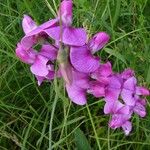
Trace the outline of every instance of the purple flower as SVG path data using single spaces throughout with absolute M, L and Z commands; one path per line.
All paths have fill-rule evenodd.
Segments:
M 113 102 L 106 102 L 105 106 L 104 107 L 104 113 L 106 114 L 110 114 L 112 115 L 111 119 L 109 123 L 110 128 L 113 128 L 114 129 L 122 127 L 126 135 L 128 135 L 130 132 L 132 128 L 131 122 L 128 120 L 131 118 L 131 114 L 130 107 L 126 105 L 124 105 L 120 102 L 119 101 L 115 101 Z
M 63 25 L 67 26 L 71 26 L 72 22 L 72 4 L 73 6 L 72 0 L 63 0 L 61 3 L 58 13 L 58 16 L 61 21 L 62 21 Z
M 47 44 L 48 45 L 43 45 L 40 51 L 41 52 L 38 52 L 31 48 L 26 50 L 19 42 L 16 49 L 16 55 L 24 62 L 31 65 L 30 69 L 32 73 L 36 76 L 38 80 L 38 84 L 40 85 L 45 78 L 49 79 L 50 80 L 54 78 L 54 68 L 50 61 L 56 60 L 57 52 L 56 48 L 51 45 Z
M 60 49 L 58 52 L 57 61 L 58 59 L 60 72 L 65 82 L 66 89 L 69 97 L 73 102 L 79 105 L 83 105 L 86 104 L 87 100 L 86 99 L 86 92 L 89 87 L 89 75 L 84 73 L 78 72 L 71 64 L 69 60 L 69 56 L 68 55 L 69 51 L 68 47 L 63 48 L 65 49 Z
M 23 47 L 27 49 L 31 48 L 34 45 L 38 43 L 43 43 L 45 39 L 46 38 L 48 37 L 46 31 L 45 33 L 45 29 L 52 27 L 56 25 L 58 21 L 58 19 L 53 19 L 46 22 L 39 26 L 37 26 L 35 22 L 31 19 L 32 18 L 26 15 L 25 14 L 22 22 L 22 26 L 25 33 L 25 35 L 21 40 L 21 42 L 20 42 Z
M 75 103 L 79 105 L 85 105 L 87 102 L 86 96 L 87 90 L 89 87 L 89 77 L 88 75 L 77 71 L 73 69 L 72 74 L 73 79 L 71 84 L 66 84 L 66 89 L 68 93 L 69 98 Z
M 45 32 L 52 38 L 57 41 L 59 41 L 67 45 L 77 46 L 81 46 L 85 44 L 86 42 L 87 37 L 85 29 L 81 28 L 77 28 L 71 27 L 72 19 L 72 0 L 65 0 L 61 2 L 60 7 L 58 14 L 58 19 L 60 23 L 60 25 L 57 25 L 51 28 L 47 29 L 45 29 Z
M 108 42 L 110 38 L 108 34 L 104 32 L 100 32 L 95 35 L 93 37 L 89 42 L 89 46 L 93 54 L 104 47 Z
M 121 94 L 121 96 L 123 100 L 126 104 L 130 106 L 134 106 L 136 101 L 136 99 L 138 99 L 140 95 L 144 95 L 143 96 L 149 95 L 149 90 L 147 90 L 147 89 L 143 87 L 137 86 L 137 81 L 135 77 L 134 76 L 129 78 L 123 83 Z
M 90 87 L 88 91 L 88 92 L 92 94 L 96 97 L 105 97 L 105 95 L 106 87 L 108 86 L 110 79 L 110 75 L 111 77 L 113 73 L 112 71 L 111 64 L 112 63 L 108 62 L 104 64 L 100 64 L 100 65 L 97 70 L 96 70 L 92 73 L 91 74 L 91 78 L 96 80 L 90 82 Z
M 37 28 L 37 26 L 35 22 L 34 22 L 30 16 L 26 15 L 25 14 L 22 22 L 22 26 L 25 34 L 27 34 L 36 28 Z
M 145 117 L 146 115 L 146 109 L 145 108 L 146 104 L 146 100 L 144 99 L 137 99 L 134 106 L 132 108 L 133 112 L 137 114 L 141 117 Z
M 102 32 L 100 32 L 93 37 L 88 44 L 81 47 L 74 47 L 72 46 L 70 50 L 70 59 L 72 64 L 75 68 L 76 69 L 81 72 L 86 73 L 91 73 L 98 69 L 99 65 L 100 58 L 98 57 L 93 56 L 93 54 L 101 48 L 108 42 L 109 38 L 109 37 L 106 33 Z

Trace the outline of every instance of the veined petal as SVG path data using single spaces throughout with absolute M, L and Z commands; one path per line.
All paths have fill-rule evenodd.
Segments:
M 116 89 L 121 89 L 121 82 L 119 77 L 115 75 L 114 75 L 110 77 L 109 82 L 109 87 Z
M 67 45 L 76 46 L 83 46 L 86 42 L 86 31 L 82 28 L 65 27 L 60 28 L 60 26 L 56 26 L 58 27 L 53 27 L 49 29 L 46 29 L 45 32 L 52 38 L 57 41 L 60 41 Z M 61 32 L 62 34 L 62 39 L 61 36 Z
M 73 70 L 73 78 L 74 84 L 75 84 L 81 88 L 86 89 L 90 88 L 89 87 L 89 75 L 84 73 L 78 72 L 77 70 Z
M 124 115 L 120 114 L 116 114 L 112 115 L 112 118 L 109 123 L 110 128 L 115 129 L 120 127 L 126 122 L 126 118 L 124 118 Z
M 137 86 L 136 89 L 136 94 L 138 95 L 142 95 L 147 96 L 145 95 L 150 95 L 150 94 L 149 90 L 144 87 Z
M 124 131 L 125 135 L 129 135 L 129 133 L 130 133 L 132 129 L 132 125 L 130 121 L 126 121 L 122 126 L 122 127 Z
M 100 32 L 95 35 L 94 36 L 89 42 L 89 45 L 92 52 L 93 53 L 97 52 L 99 50 L 105 46 L 106 43 L 107 45 L 108 40 L 109 42 L 110 37 L 107 33 L 103 32 Z
M 36 52 L 32 49 L 30 49 L 26 50 L 19 42 L 17 45 L 16 51 L 16 55 L 19 59 L 25 63 L 30 64 L 32 64 L 34 61 L 36 56 Z
M 129 90 L 123 89 L 121 93 L 121 96 L 123 100 L 126 104 L 130 106 L 134 106 L 135 105 L 135 101 L 136 101 L 134 97 L 133 98 L 134 94 L 133 96 L 134 93 L 133 92 Z
M 90 83 L 90 87 L 88 91 L 89 93 L 94 95 L 94 96 L 98 98 L 99 97 L 104 97 L 105 95 L 105 88 L 104 84 L 100 83 L 96 81 L 91 81 Z
M 89 50 L 88 50 L 86 46 L 82 46 L 84 47 L 71 47 L 70 54 L 70 59 L 72 64 L 75 68 L 76 69 L 81 72 L 86 73 L 94 72 L 99 66 L 99 58 L 92 56 L 92 55 Z
M 119 108 L 119 106 L 117 111 L 119 114 L 124 114 L 130 116 L 130 113 L 132 113 L 130 112 L 130 106 L 127 105 L 124 105 L 122 104 L 123 106 Z M 120 103 L 121 104 L 121 103 Z
M 121 110 L 124 106 L 122 103 L 117 100 L 115 101 L 107 101 L 104 107 L 104 113 L 107 114 L 117 114 L 118 113 L 119 115 L 120 111 L 118 110 Z
M 125 81 L 123 85 L 123 88 L 129 90 L 133 91 L 134 93 L 135 89 L 135 88 L 137 81 L 135 77 L 131 77 Z
M 70 26 L 72 23 L 72 7 L 73 3 L 72 5 L 72 0 L 63 0 L 60 5 L 58 17 L 59 16 L 61 15 L 62 23 L 67 26 Z
M 50 60 L 55 60 L 57 56 L 57 49 L 51 45 L 49 44 L 44 44 L 43 46 L 42 44 L 41 52 L 40 50 L 39 54 L 49 59 Z
M 38 82 L 38 86 L 40 86 L 44 80 L 45 78 L 46 77 L 38 76 L 37 75 L 35 76 Z
M 69 98 L 72 99 L 70 100 L 79 105 L 85 105 L 87 101 L 86 98 L 86 90 L 77 86 L 74 84 L 68 85 L 67 83 L 66 88 Z
M 30 68 L 32 73 L 38 76 L 46 76 L 48 73 L 48 69 L 46 63 L 47 65 L 48 59 L 40 55 L 38 55 L 35 60 L 33 64 Z
M 134 76 L 134 71 L 130 69 L 126 69 L 121 73 L 121 77 L 124 79 L 127 79 Z
M 111 74 L 112 75 L 113 72 L 112 71 L 111 63 L 109 62 L 108 62 L 104 64 L 100 64 L 99 68 L 96 70 L 91 74 L 92 78 L 93 78 L 101 82 L 103 82 L 103 79 L 105 83 L 105 79 L 107 83 L 108 82 L 108 78 Z
M 52 27 L 48 29 L 45 29 L 45 32 L 53 39 L 57 41 L 60 41 L 61 39 L 61 35 L 59 34 L 63 33 L 63 26 L 61 29 L 60 26 L 55 26 L 57 27 Z M 62 30 L 62 31 L 61 32 L 61 30 Z
M 49 21 L 45 22 L 38 27 L 42 29 L 44 30 L 49 28 L 54 27 L 58 25 L 58 20 L 59 22 L 58 18 L 54 18 L 56 19 L 47 20 Z
M 75 46 L 81 46 L 85 45 L 87 36 L 86 33 L 85 29 L 81 28 L 66 27 L 65 26 L 63 33 L 63 43 L 68 45 Z
M 134 110 L 135 113 L 142 117 L 145 117 L 146 115 L 146 110 L 144 106 L 139 102 L 136 102 L 136 103 L 133 110 Z
M 37 26 L 35 22 L 34 22 L 30 16 L 26 15 L 24 15 L 22 22 L 22 26 L 25 34 L 27 34 L 36 28 L 37 28 Z
M 54 20 L 50 20 L 42 24 L 27 34 L 22 38 L 21 43 L 23 46 L 27 48 L 27 49 L 31 47 L 39 41 L 42 37 L 41 35 L 44 34 L 46 35 L 47 34 L 46 30 L 47 28 L 51 28 L 55 26 L 57 23 L 58 19 L 52 19 Z
M 108 87 L 105 91 L 105 98 L 106 102 L 111 102 L 109 101 L 113 102 L 117 100 L 118 100 L 121 89 L 117 89 L 111 88 Z

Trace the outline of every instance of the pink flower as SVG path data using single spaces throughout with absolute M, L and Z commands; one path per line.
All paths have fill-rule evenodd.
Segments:
M 106 114 L 110 114 L 112 115 L 111 119 L 109 123 L 109 126 L 114 129 L 122 127 L 126 135 L 128 135 L 130 132 L 132 128 L 131 122 L 128 120 L 131 118 L 131 114 L 130 107 L 126 105 L 124 105 L 118 101 L 114 101 L 116 102 L 106 102 L 105 106 L 104 107 L 104 113 Z
M 19 42 L 16 49 L 16 55 L 24 62 L 31 65 L 30 69 L 32 73 L 36 76 L 38 80 L 38 84 L 40 85 L 45 78 L 49 79 L 50 80 L 54 78 L 54 68 L 52 64 L 48 61 L 52 61 L 56 59 L 57 54 L 57 50 L 52 46 L 48 44 L 47 45 L 43 45 L 40 51 L 41 52 L 38 52 L 31 48 L 26 50 Z
M 122 87 L 121 96 L 123 100 L 126 104 L 130 106 L 134 106 L 136 102 L 136 99 L 140 98 L 138 97 L 142 95 L 145 96 L 150 94 L 149 91 L 148 89 L 147 91 L 147 89 L 143 87 L 137 86 L 137 81 L 135 77 L 134 76 L 129 78 L 123 83 Z
M 100 61 L 99 57 L 93 56 L 93 54 L 101 48 L 108 42 L 109 38 L 109 37 L 106 33 L 102 32 L 101 32 L 97 34 L 90 40 L 90 42 L 85 45 L 81 47 L 73 47 L 72 45 L 70 52 L 70 59 L 73 66 L 79 71 L 85 73 L 91 73 L 98 69 L 99 65 L 99 61 Z
M 93 54 L 104 47 L 108 42 L 110 38 L 108 34 L 104 32 L 100 32 L 95 35 L 93 37 L 89 42 L 89 46 Z
M 48 37 L 47 32 L 46 34 L 45 29 L 52 27 L 56 25 L 58 21 L 58 19 L 54 19 L 50 20 L 39 26 L 37 26 L 35 22 L 31 19 L 32 18 L 26 15 L 25 14 L 22 22 L 22 26 L 25 33 L 25 35 L 21 40 L 21 42 L 20 42 L 23 47 L 27 49 L 31 48 L 34 45 L 38 43 L 43 43 L 45 39 L 46 38 Z
M 45 32 L 53 39 L 57 41 L 59 41 L 65 44 L 65 45 L 80 46 L 84 45 L 86 42 L 87 37 L 85 29 L 81 28 L 77 28 L 71 27 L 72 19 L 72 0 L 65 0 L 61 2 L 60 7 L 58 14 L 58 19 L 60 23 L 61 24 L 48 29 L 45 29 Z

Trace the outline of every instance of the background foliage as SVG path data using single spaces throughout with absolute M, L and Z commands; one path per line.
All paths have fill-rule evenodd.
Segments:
M 63 85 L 63 81 L 56 81 L 53 83 L 45 83 L 40 87 L 38 87 L 34 78 L 29 70 L 29 66 L 21 62 L 16 58 L 15 53 L 16 43 L 20 40 L 23 35 L 21 24 L 23 14 L 30 14 L 39 24 L 53 17 L 53 14 L 56 10 L 59 4 L 59 0 L 0 0 L 0 149 L 3 150 L 45 150 L 49 149 L 72 150 L 76 149 L 81 150 L 87 150 L 91 149 L 95 150 L 100 149 L 118 150 L 122 149 L 131 150 L 148 150 L 150 146 L 150 121 L 149 117 L 150 113 L 150 109 L 149 98 L 147 109 L 148 114 L 146 118 L 142 119 L 135 115 L 132 120 L 134 125 L 130 136 L 126 137 L 121 130 L 112 130 L 108 128 L 108 124 L 109 116 L 103 115 L 103 103 L 101 99 L 92 98 L 88 95 L 88 104 L 82 107 L 71 103 L 66 94 Z M 136 0 L 132 1 L 126 0 L 74 0 L 74 15 L 73 22 L 74 26 L 84 26 L 87 30 L 90 36 L 99 31 L 107 31 L 111 36 L 110 42 L 98 55 L 102 56 L 102 61 L 110 60 L 113 64 L 114 71 L 119 71 L 119 72 L 128 67 L 134 69 L 140 84 L 149 87 L 150 81 L 150 1 L 148 0 Z

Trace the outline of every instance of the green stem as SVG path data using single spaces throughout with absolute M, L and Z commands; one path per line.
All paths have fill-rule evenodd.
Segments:
M 99 150 L 101 150 L 101 148 L 98 137 L 95 127 L 92 117 L 88 104 L 86 104 L 87 112 L 88 110 L 88 115 L 89 115 L 92 126 L 95 136 L 96 140 Z

